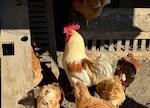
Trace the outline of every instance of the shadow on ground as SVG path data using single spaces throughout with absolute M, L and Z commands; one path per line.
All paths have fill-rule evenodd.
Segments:
M 125 102 L 122 104 L 123 105 L 118 108 L 149 108 L 145 106 L 139 103 L 138 103 L 132 99 L 130 97 L 126 96 L 126 98 Z

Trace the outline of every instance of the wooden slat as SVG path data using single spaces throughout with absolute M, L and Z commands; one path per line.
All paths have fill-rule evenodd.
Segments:
M 150 40 L 148 40 L 148 51 L 150 51 Z
M 40 1 L 42 2 L 29 2 L 28 5 L 34 7 L 45 7 L 46 6 L 45 2 L 44 2 Z M 33 4 L 34 4 L 34 5 L 33 6 Z
M 51 0 L 46 0 L 47 13 L 48 23 L 48 29 L 49 37 L 48 35 L 49 42 L 50 52 L 54 61 L 57 63 L 57 57 L 56 54 L 57 56 L 56 51 L 57 51 L 56 44 L 55 32 L 54 21 L 53 6 L 53 1 Z
M 44 29 L 40 28 L 42 29 L 38 28 L 34 28 L 33 30 L 32 28 L 32 32 L 34 32 L 39 33 L 37 32 L 43 33 L 47 33 L 48 31 L 49 30 L 42 28 Z
M 92 51 L 96 51 L 96 40 L 92 40 Z
M 125 51 L 129 51 L 130 46 L 129 43 L 130 45 L 130 40 L 125 40 Z
M 109 40 L 109 51 L 114 51 L 114 42 L 113 44 L 114 41 L 113 40 Z
M 88 30 L 90 31 L 86 31 L 82 30 L 81 32 L 83 35 L 85 39 L 95 39 L 96 40 L 107 39 L 105 40 L 110 39 L 115 39 L 113 40 L 118 39 L 116 40 L 125 39 L 129 40 L 132 39 L 150 39 L 150 32 L 133 32 L 135 31 L 131 32 L 127 31 L 128 32 L 124 31 L 120 32 L 116 31 L 111 32 L 107 31 L 108 32 L 102 31 L 93 31 L 95 32 Z
M 45 12 L 43 11 L 44 12 L 38 11 L 35 12 L 34 10 L 34 12 L 32 11 L 29 13 L 36 17 L 40 16 L 41 17 L 46 16 Z
M 101 40 L 100 45 L 100 51 L 104 51 L 105 50 L 104 46 L 105 42 L 105 40 Z
M 85 49 L 88 50 L 88 40 L 85 40 Z
M 142 41 L 141 44 L 141 51 L 145 51 L 146 49 L 146 40 L 144 39 L 145 40 L 140 40 Z
M 136 51 L 138 47 L 138 40 L 136 39 L 137 40 L 133 40 L 133 51 Z
M 36 11 L 41 12 L 42 11 L 46 11 L 45 8 L 44 6 L 44 8 L 40 7 L 38 7 L 34 8 L 36 7 L 30 7 L 29 13 L 30 11 L 33 12 L 31 11 Z
M 43 28 L 47 29 L 48 25 L 44 23 L 32 23 L 32 25 L 30 25 L 30 28 Z
M 34 39 L 34 42 L 38 44 L 47 44 L 48 46 L 49 42 L 46 40 L 48 39 L 44 39 L 38 40 L 40 39 Z
M 43 36 L 39 35 L 38 35 L 33 39 L 38 40 L 40 41 L 41 39 L 45 39 L 45 41 L 47 41 L 47 34 L 43 34 Z M 35 33 L 34 35 L 36 35 Z M 48 42 L 46 42 L 46 43 L 47 43 Z
M 121 51 L 122 45 L 122 40 L 118 40 L 117 43 L 117 51 Z
M 31 22 L 35 23 L 33 22 L 39 23 L 37 22 L 41 23 L 42 21 L 42 23 L 47 21 L 46 17 L 39 17 L 41 18 L 37 17 L 36 19 L 36 17 L 33 19 L 34 18 L 30 19 L 30 23 Z

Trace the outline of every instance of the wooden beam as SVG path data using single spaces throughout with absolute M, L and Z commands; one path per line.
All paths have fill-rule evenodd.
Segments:
M 57 64 L 57 59 L 56 50 L 57 52 L 56 43 L 55 30 L 54 23 L 54 19 L 53 8 L 53 4 L 52 0 L 46 0 L 47 7 L 46 5 L 47 9 L 48 24 L 49 38 L 50 53 L 52 56 L 52 57 Z

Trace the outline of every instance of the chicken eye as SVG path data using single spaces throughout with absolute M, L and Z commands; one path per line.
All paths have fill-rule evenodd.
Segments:
M 49 92 L 49 90 L 45 90 L 45 94 L 46 96 Z

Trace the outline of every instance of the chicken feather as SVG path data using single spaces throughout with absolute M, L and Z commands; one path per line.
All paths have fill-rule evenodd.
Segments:
M 112 65 L 111 65 L 112 63 L 108 57 L 104 54 L 103 54 L 99 56 L 98 56 L 95 61 L 96 62 L 90 62 L 86 60 L 88 62 L 84 62 L 83 66 L 86 68 L 84 69 L 88 71 L 87 72 L 91 80 L 93 85 L 95 85 L 99 83 L 101 81 L 107 78 L 112 76 L 113 74 L 112 69 Z

